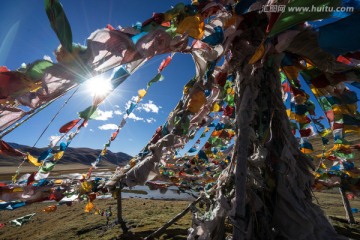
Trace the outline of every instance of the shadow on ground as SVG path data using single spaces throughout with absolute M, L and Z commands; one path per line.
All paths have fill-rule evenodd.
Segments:
M 182 240 L 186 240 L 187 238 L 187 230 L 185 229 L 175 228 L 177 229 L 170 229 L 166 230 L 164 234 L 163 234 L 158 238 L 155 239 L 163 239 Z M 133 233 L 130 229 L 130 232 L 121 235 L 118 239 L 119 240 L 139 240 L 143 239 L 153 233 L 153 231 L 145 231 Z
M 338 233 L 346 237 L 353 239 L 360 239 L 360 225 L 358 222 L 355 224 L 349 224 L 346 219 L 335 217 L 330 217 L 330 218 L 335 229 Z

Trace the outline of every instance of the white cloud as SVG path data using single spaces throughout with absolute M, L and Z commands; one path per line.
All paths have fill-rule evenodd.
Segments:
M 93 129 L 89 129 L 90 132 L 94 132 L 94 130 Z
M 131 101 L 130 99 L 127 103 L 126 101 L 125 108 L 126 110 L 130 108 L 128 107 L 130 107 L 132 102 L 136 103 L 138 99 L 138 96 L 132 96 Z
M 46 55 L 45 56 L 44 54 L 43 59 L 48 61 L 53 62 L 53 61 L 50 56 Z
M 50 136 L 48 140 L 50 141 L 49 146 L 49 147 L 53 147 L 58 143 L 62 136 L 56 135 L 52 135 L 54 136 Z
M 57 135 L 52 135 L 54 136 L 50 136 L 48 140 L 51 141 L 59 139 L 61 136 Z
M 100 130 L 115 130 L 119 127 L 115 124 L 105 124 L 98 127 Z
M 113 117 L 113 111 L 106 111 L 98 110 L 97 113 L 98 113 L 98 117 L 95 118 L 95 120 L 100 120 L 105 121 Z
M 153 101 L 149 100 L 148 103 L 143 103 L 139 104 L 138 110 L 140 111 L 145 110 L 143 111 L 149 112 L 158 113 L 160 108 L 162 107 L 160 106 L 158 106 L 153 103 Z
M 144 121 L 144 119 L 140 117 L 138 117 L 133 113 L 129 113 L 131 114 L 127 117 L 130 119 L 133 119 L 135 121 Z
M 123 113 L 123 112 L 119 110 L 115 110 L 114 113 L 116 115 L 122 115 Z
M 131 105 L 131 101 L 129 99 L 129 101 L 125 103 L 125 108 L 126 110 L 129 109 L 130 105 Z
M 115 108 L 120 108 L 120 106 L 118 105 L 114 105 Z
M 147 124 L 148 123 L 152 123 L 157 121 L 153 118 L 148 118 L 150 119 L 146 119 Z
M 138 96 L 132 96 L 131 101 L 137 102 L 138 98 Z

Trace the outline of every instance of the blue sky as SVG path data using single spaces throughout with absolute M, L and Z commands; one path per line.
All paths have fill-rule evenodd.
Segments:
M 30 63 L 45 56 L 55 59 L 53 52 L 60 43 L 51 28 L 45 12 L 43 0 L 24 1 L 20 0 L 6 0 L 1 2 L 2 6 L 0 10 L 2 26 L 6 26 L 0 33 L 0 66 L 6 66 L 13 70 L 19 68 L 22 63 Z M 163 72 L 165 79 L 161 82 L 153 84 L 137 110 L 134 109 L 135 119 L 128 119 L 127 123 L 109 149 L 114 152 L 120 151 L 133 155 L 137 153 L 146 145 L 158 126 L 164 123 L 169 113 L 175 106 L 182 95 L 182 90 L 187 81 L 194 76 L 195 69 L 190 55 L 176 54 L 172 62 Z M 142 22 L 152 16 L 153 12 L 165 12 L 179 0 L 153 1 L 149 2 L 144 0 L 140 1 L 108 0 L 61 0 L 62 4 L 72 28 L 74 42 L 84 44 L 88 36 L 97 29 L 105 27 L 108 23 L 114 26 L 131 26 L 138 21 Z M 101 149 L 108 140 L 113 130 L 104 130 L 108 124 L 119 124 L 123 116 L 119 114 L 124 112 L 126 104 L 132 97 L 137 95 L 138 90 L 146 87 L 147 82 L 157 73 L 158 66 L 167 55 L 163 55 L 152 59 L 115 90 L 99 108 L 104 113 L 102 120 L 91 120 L 87 128 L 83 128 L 80 134 L 71 142 L 71 147 L 86 147 Z M 4 137 L 5 141 L 28 145 L 32 146 L 50 121 L 69 96 L 67 94 L 11 133 Z M 61 112 L 45 133 L 36 146 L 41 147 L 47 146 L 51 136 L 59 135 L 58 130 L 61 126 L 69 121 L 77 118 L 77 112 L 81 111 L 92 104 L 92 96 L 84 84 Z
M 52 51 L 59 46 L 59 41 L 51 28 L 45 12 L 43 0 L 2 0 L 1 4 L 0 13 L 3 28 L 0 34 L 0 66 L 6 66 L 13 70 L 19 68 L 22 63 L 30 63 L 45 56 L 55 59 Z M 132 113 L 136 114 L 127 123 L 109 149 L 114 152 L 120 151 L 133 155 L 137 154 L 149 140 L 158 126 L 162 125 L 170 112 L 175 106 L 182 95 L 182 90 L 187 81 L 194 76 L 195 69 L 190 55 L 182 54 L 176 54 L 172 62 L 163 72 L 165 79 L 161 82 L 152 85 L 148 93 L 142 101 L 138 109 Z M 61 0 L 72 29 L 74 42 L 85 45 L 87 37 L 94 31 L 110 24 L 115 27 L 120 26 L 131 26 L 138 21 L 142 22 L 152 16 L 153 12 L 164 12 L 180 1 L 178 0 L 146 1 L 142 0 L 128 1 L 122 0 Z M 160 62 L 169 55 L 162 55 L 152 59 L 115 90 L 99 108 L 103 113 L 102 120 L 92 120 L 71 143 L 71 147 L 85 147 L 101 149 L 108 140 L 113 130 L 105 130 L 110 126 L 119 124 L 126 109 L 126 104 L 132 97 L 137 95 L 138 90 L 146 87 L 147 82 L 155 76 Z M 70 92 L 11 133 L 4 137 L 5 141 L 33 146 L 47 125 L 69 96 Z M 91 105 L 92 101 L 91 94 L 84 83 L 50 126 L 37 144 L 36 147 L 44 147 L 48 145 L 52 136 L 59 135 L 58 130 L 61 126 L 69 121 L 77 118 L 77 113 Z M 317 113 L 321 115 L 320 107 L 312 97 L 317 106 Z M 304 90 L 309 89 L 304 85 Z M 184 2 L 189 4 L 190 0 Z

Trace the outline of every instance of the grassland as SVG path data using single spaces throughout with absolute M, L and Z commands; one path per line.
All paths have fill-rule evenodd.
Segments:
M 116 200 L 112 199 L 95 200 L 95 207 L 104 210 L 111 207 L 113 214 L 107 222 L 107 217 L 84 212 L 86 202 L 75 202 L 70 206 L 64 205 L 58 206 L 57 211 L 48 213 L 41 211 L 46 207 L 55 203 L 37 203 L 11 211 L 0 211 L 0 223 L 7 223 L 4 227 L 0 228 L 0 239 L 8 240 L 23 239 L 45 240 L 50 239 L 111 239 L 130 240 L 142 239 L 160 227 L 179 213 L 189 205 L 188 201 L 163 200 L 141 199 L 129 198 L 123 200 L 123 216 L 130 230 L 129 234 L 123 234 L 119 226 L 114 224 L 116 217 Z M 334 190 L 325 192 L 315 193 L 314 203 L 319 205 L 327 214 L 335 229 L 341 234 L 351 239 L 360 239 L 360 213 L 354 214 L 357 224 L 351 225 L 347 223 L 341 197 L 335 188 Z M 159 239 L 185 240 L 187 235 L 187 230 L 191 225 L 191 212 L 169 228 Z M 78 164 L 71 167 L 68 165 L 59 165 L 55 174 L 62 174 L 75 171 L 80 172 L 85 172 L 89 168 L 83 164 Z M 8 222 L 13 219 L 26 215 L 31 213 L 37 213 L 30 221 L 30 222 L 20 227 L 11 226 Z M 8 180 L 15 171 L 14 167 L 5 168 L 3 166 L 0 170 L 0 180 Z M 318 150 L 314 153 L 321 153 L 321 144 L 319 139 L 313 139 L 314 148 Z M 350 200 L 351 207 L 360 209 L 360 199 Z M 353 144 L 360 142 L 360 136 L 354 134 L 350 139 Z M 357 167 L 360 167 L 360 153 L 356 152 L 357 156 L 354 160 Z M 22 172 L 33 172 L 33 167 L 28 169 L 26 167 Z M 227 226 L 227 230 L 231 232 L 231 226 Z
M 123 234 L 118 225 L 113 224 L 116 219 L 116 200 L 110 199 L 96 200 L 95 205 L 97 208 L 104 209 L 111 207 L 113 214 L 109 219 L 108 225 L 106 217 L 84 212 L 85 202 L 76 202 L 69 206 L 64 205 L 58 206 L 57 211 L 48 213 L 42 211 L 45 207 L 54 203 L 37 203 L 11 211 L 2 211 L 0 217 L 0 223 L 6 223 L 10 220 L 32 213 L 37 213 L 28 223 L 20 227 L 15 227 L 8 224 L 4 227 L 0 229 L 0 239 L 8 240 L 19 239 L 34 239 L 38 240 L 47 239 L 124 239 L 141 239 L 147 236 L 165 223 L 188 206 L 188 201 L 137 199 L 132 198 L 123 200 L 123 216 L 131 230 L 128 234 Z M 348 225 L 345 219 L 345 214 L 339 193 L 334 192 L 332 193 L 315 193 L 316 199 L 314 202 L 319 204 L 322 208 L 329 216 L 336 230 L 343 235 L 353 239 L 360 239 L 360 224 Z M 191 212 L 169 228 L 159 239 L 186 240 L 187 230 L 191 225 Z M 360 200 L 351 200 L 351 204 L 353 208 L 360 208 Z M 360 223 L 360 214 L 355 214 L 355 219 Z

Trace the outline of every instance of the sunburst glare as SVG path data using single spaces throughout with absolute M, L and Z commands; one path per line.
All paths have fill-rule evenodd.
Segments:
M 99 76 L 97 76 L 93 78 L 88 80 L 86 83 L 86 88 L 89 93 L 93 96 L 104 96 L 108 94 L 112 91 L 112 85 L 110 79 L 105 79 Z

